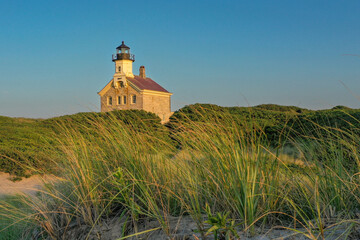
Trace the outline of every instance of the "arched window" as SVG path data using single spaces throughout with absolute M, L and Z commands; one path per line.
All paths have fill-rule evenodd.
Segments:
M 125 86 L 124 81 L 119 80 L 122 78 L 118 78 L 118 81 L 116 81 L 116 87 L 119 88 L 123 88 Z

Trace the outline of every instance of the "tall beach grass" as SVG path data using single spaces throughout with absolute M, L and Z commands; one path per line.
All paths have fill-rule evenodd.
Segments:
M 202 116 L 201 121 L 175 121 L 171 127 L 171 139 L 154 136 L 152 131 L 146 131 L 146 123 L 141 129 L 119 119 L 110 113 L 107 120 L 100 118 L 86 119 L 86 128 L 79 128 L 65 122 L 59 122 L 62 130 L 56 144 L 59 154 L 53 164 L 57 170 L 59 181 L 49 184 L 35 197 L 22 198 L 30 210 L 28 215 L 24 214 L 23 219 L 32 223 L 43 238 L 58 239 L 68 239 L 75 226 L 83 226 L 84 236 L 90 237 L 98 226 L 108 219 L 117 218 L 122 219 L 124 236 L 139 232 L 144 221 L 149 219 L 158 221 L 158 226 L 170 237 L 174 236 L 170 221 L 173 217 L 190 216 L 196 224 L 202 238 L 206 238 L 205 208 L 207 204 L 213 213 L 230 212 L 229 217 L 236 222 L 237 231 L 244 231 L 251 235 L 258 233 L 259 229 L 266 231 L 271 227 L 278 226 L 298 232 L 312 239 L 323 239 L 336 225 L 345 224 L 350 228 L 356 224 L 360 206 L 359 171 L 359 151 L 360 137 L 351 131 L 320 126 L 313 122 L 313 135 L 288 138 L 282 137 L 281 145 L 276 148 L 270 144 L 261 125 L 253 123 L 240 125 L 230 114 L 205 115 L 198 113 Z M 10 211 L 11 206 L 3 206 L 2 216 L 9 217 L 16 212 Z M 284 141 L 295 152 L 294 156 L 289 156 L 283 146 Z

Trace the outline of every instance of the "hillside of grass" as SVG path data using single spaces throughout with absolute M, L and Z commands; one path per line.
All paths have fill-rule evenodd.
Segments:
M 47 141 L 50 140 L 48 132 L 41 124 L 41 120 L 18 118 L 0 117 L 0 171 L 6 172 L 21 176 L 25 176 L 32 173 L 28 170 L 28 166 L 35 166 L 44 167 L 43 163 L 45 164 L 48 160 L 47 151 L 48 147 Z
M 170 125 L 172 122 L 193 121 L 203 121 L 206 119 L 219 119 L 223 118 L 227 115 L 231 116 L 233 121 L 239 124 L 246 122 L 247 126 L 250 123 L 255 126 L 261 127 L 284 126 L 288 124 L 295 124 L 297 121 L 299 125 L 292 126 L 297 129 L 296 130 L 301 128 L 300 124 L 311 123 L 316 123 L 322 126 L 328 126 L 344 128 L 355 127 L 360 126 L 360 109 L 353 109 L 342 106 L 337 106 L 331 109 L 321 110 L 312 110 L 291 106 L 284 106 L 272 104 L 264 104 L 252 107 L 223 107 L 211 104 L 194 104 L 183 107 L 174 113 L 170 120 Z
M 205 122 L 209 124 L 220 124 L 224 127 L 235 127 L 242 128 L 245 133 L 252 134 L 254 129 L 259 135 L 263 134 L 267 142 L 274 147 L 278 147 L 295 140 L 304 139 L 308 136 L 320 137 L 327 133 L 320 127 L 331 127 L 358 133 L 360 126 L 360 110 L 339 106 L 332 109 L 315 111 L 292 106 L 283 106 L 271 104 L 265 104 L 252 107 L 225 107 L 209 104 L 194 104 L 182 108 L 175 112 L 167 125 L 160 124 L 160 119 L 154 114 L 143 111 L 132 110 L 124 111 L 116 111 L 109 113 L 81 113 L 46 119 L 35 119 L 0 117 L 0 171 L 6 172 L 20 176 L 27 176 L 33 174 L 38 169 L 47 169 L 51 172 L 58 169 L 53 169 L 54 163 L 63 157 L 60 148 L 64 147 L 63 142 L 71 136 L 71 132 L 78 131 L 95 141 L 102 141 L 103 137 L 98 129 L 106 125 L 114 128 L 121 127 L 131 128 L 138 133 L 150 133 L 153 139 L 161 139 L 166 143 L 181 149 L 181 144 L 175 140 L 176 136 L 183 131 L 181 126 L 188 123 Z
M 134 236 L 145 239 L 207 239 L 245 239 L 251 237 L 258 239 L 272 231 L 279 233 L 283 228 L 289 231 L 285 238 L 304 239 L 358 239 L 359 234 L 360 184 L 360 135 L 357 131 L 358 121 L 358 110 L 343 108 L 315 111 L 265 105 L 260 107 L 240 108 L 227 108 L 205 104 L 195 104 L 183 108 L 176 112 L 168 125 L 160 125 L 160 119 L 141 111 L 122 111 L 103 114 L 86 113 L 45 120 L 28 121 L 28 126 L 18 124 L 26 129 L 38 124 L 34 131 L 45 131 L 52 144 L 43 146 L 54 152 L 49 154 L 50 162 L 60 180 L 47 183 L 38 195 L 30 197 L 23 196 L 19 201 L 0 201 L 0 236 L 16 235 L 17 229 L 23 229 L 24 239 L 116 239 Z M 18 202 L 27 207 L 20 210 Z M 191 224 L 182 224 L 185 218 Z M 297 154 L 289 154 L 290 149 Z M 39 172 L 49 170 L 39 168 Z
M 353 109 L 342 106 L 337 106 L 331 109 L 323 110 L 312 110 L 291 106 L 284 106 L 272 104 L 265 104 L 252 107 L 222 107 L 210 104 L 195 104 L 193 105 L 185 106 L 174 113 L 170 120 L 169 126 L 180 124 L 184 122 L 197 122 L 205 121 L 209 122 L 218 121 L 226 125 L 234 125 L 246 127 L 250 132 L 250 128 L 261 130 L 260 132 L 264 132 L 269 142 L 274 146 L 280 145 L 291 140 L 302 138 L 312 135 L 320 137 L 325 132 L 320 130 L 321 127 L 332 128 L 337 128 L 343 130 L 349 130 L 358 133 L 360 129 L 360 109 Z M 231 122 L 227 121 L 231 118 Z
M 60 148 L 64 147 L 62 142 L 67 141 L 73 131 L 77 131 L 84 133 L 84 137 L 98 139 L 100 142 L 102 137 L 99 133 L 99 123 L 101 122 L 103 126 L 108 125 L 116 128 L 119 122 L 123 123 L 122 127 L 134 129 L 138 132 L 152 132 L 154 138 L 164 139 L 164 141 L 171 141 L 167 132 L 167 128 L 160 124 L 160 118 L 154 114 L 143 111 L 131 110 L 126 111 L 118 111 L 110 113 L 96 113 L 92 112 L 69 115 L 47 119 L 35 119 L 0 117 L 0 171 L 5 172 L 19 176 L 28 176 L 34 174 L 39 169 L 48 169 L 50 172 L 58 170 L 53 168 L 53 163 L 62 157 Z
M 292 118 L 300 114 L 294 110 L 290 107 L 287 107 L 276 105 L 261 105 L 253 107 L 223 107 L 211 104 L 195 104 L 186 106 L 176 111 L 170 119 L 170 124 L 176 122 L 182 122 L 212 120 L 222 120 L 223 122 L 227 122 L 226 116 L 230 117 L 236 124 L 243 125 L 248 125 L 250 124 L 255 127 L 275 126 L 281 124 L 283 124 L 291 118 Z M 277 106 L 277 108 L 273 107 Z

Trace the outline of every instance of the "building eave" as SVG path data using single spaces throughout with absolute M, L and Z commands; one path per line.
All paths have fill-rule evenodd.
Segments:
M 105 87 L 98 92 L 98 95 L 102 96 L 110 89 L 111 85 L 112 81 L 113 83 L 113 78 L 112 78 Z
M 140 91 L 142 92 L 142 94 L 152 95 L 156 95 L 169 96 L 173 95 L 173 93 L 160 91 L 158 91 L 143 89 L 145 90 Z
M 128 81 L 127 81 L 130 87 L 131 87 L 135 90 L 141 94 L 151 95 L 164 96 L 169 96 L 173 95 L 173 93 L 160 91 L 151 90 L 145 89 L 141 89 L 133 83 L 128 78 Z M 106 94 L 106 93 L 111 87 L 114 79 L 112 78 L 104 88 L 100 90 L 97 94 L 100 96 L 102 96 Z

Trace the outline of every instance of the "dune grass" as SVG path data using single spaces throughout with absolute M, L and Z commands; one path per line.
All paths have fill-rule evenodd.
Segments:
M 60 239 L 68 239 L 73 230 L 73 226 L 85 226 L 86 237 L 91 237 L 94 229 L 105 220 L 115 217 L 125 218 L 123 235 L 130 235 L 139 232 L 144 219 L 157 219 L 160 228 L 171 238 L 172 232 L 169 218 L 189 215 L 197 225 L 198 230 L 204 239 L 209 226 L 206 222 L 206 205 L 213 214 L 229 212 L 228 217 L 235 222 L 236 231 L 244 231 L 253 236 L 260 229 L 267 229 L 273 226 L 278 226 L 298 232 L 312 239 L 324 239 L 337 225 L 345 224 L 349 232 L 358 222 L 356 218 L 360 208 L 359 150 L 360 138 L 354 131 L 322 126 L 312 122 L 313 134 L 297 138 L 295 133 L 289 134 L 287 138 L 282 137 L 281 144 L 277 149 L 270 142 L 263 128 L 257 124 L 238 124 L 238 120 L 228 113 L 209 115 L 198 114 L 202 116 L 201 121 L 178 121 L 171 126 L 174 130 L 169 138 L 156 136 L 145 128 L 140 129 L 110 114 L 106 118 L 91 118 L 85 119 L 84 125 L 91 126 L 91 132 L 63 123 L 58 123 L 62 128 L 57 138 L 57 146 L 60 151 L 61 158 L 56 157 L 53 163 L 58 170 L 59 181 L 49 185 L 36 197 L 21 198 L 31 213 L 22 218 L 34 224 L 43 238 Z M 297 161 L 289 161 L 289 155 L 283 145 L 290 146 L 295 153 Z M 18 212 L 7 211 L 8 217 Z
M 32 231 L 35 227 L 31 221 L 31 210 L 26 204 L 22 196 L 18 195 L 19 196 L 14 196 L 0 197 L 0 240 L 22 239 L 26 240 L 31 238 Z

